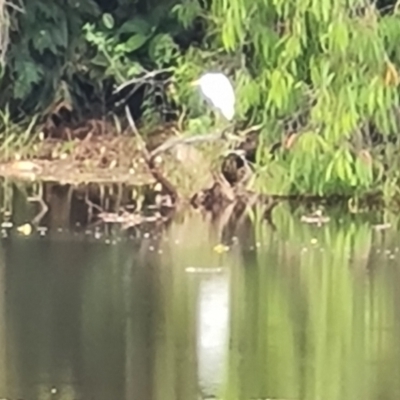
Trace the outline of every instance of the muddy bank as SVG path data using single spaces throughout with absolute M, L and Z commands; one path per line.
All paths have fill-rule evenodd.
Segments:
M 109 183 L 116 182 L 137 185 L 142 185 L 154 183 L 154 179 L 143 157 L 140 152 L 138 144 L 135 138 L 124 136 L 107 135 L 87 138 L 82 140 L 78 139 L 67 141 L 59 139 L 47 138 L 34 144 L 34 152 L 28 157 L 16 157 L 20 159 L 0 163 L 0 175 L 4 177 L 12 177 L 20 179 L 47 181 L 76 184 L 96 182 L 97 183 Z
M 116 224 L 126 229 L 147 223 L 158 223 L 171 215 L 171 211 L 188 207 L 209 212 L 214 216 L 225 215 L 222 219 L 229 220 L 233 215 L 236 220 L 250 208 L 256 205 L 262 207 L 265 218 L 271 219 L 272 209 L 282 200 L 311 203 L 316 202 L 335 203 L 349 199 L 338 197 L 326 199 L 315 196 L 293 197 L 257 194 L 247 189 L 247 183 L 253 174 L 251 163 L 254 159 L 257 145 L 257 131 L 248 131 L 239 141 L 231 142 L 219 134 L 202 135 L 201 140 L 192 137 L 186 138 L 173 123 L 139 134 L 135 126 L 118 131 L 107 122 L 91 120 L 74 126 L 45 126 L 37 139 L 29 142 L 29 147 L 0 162 L 0 176 L 7 182 L 17 181 L 26 186 L 34 183 L 42 187 L 42 194 L 33 196 L 30 200 L 40 205 L 42 215 L 32 221 L 35 226 L 54 208 L 54 197 L 46 198 L 45 193 L 62 193 L 69 198 L 76 196 L 83 199 L 87 214 L 84 225 L 95 220 L 110 224 Z
M 123 130 L 117 130 L 107 121 L 90 120 L 77 124 L 53 124 L 50 117 L 35 140 L 30 140 L 26 147 L 13 152 L 12 144 L 5 154 L 0 154 L 0 175 L 6 178 L 77 185 L 90 183 L 107 184 L 114 183 L 138 186 L 149 185 L 159 186 L 175 202 L 178 198 L 188 200 L 219 182 L 225 189 L 225 197 L 232 200 L 235 195 L 229 192 L 244 176 L 245 167 L 244 156 L 227 152 L 233 145 L 218 133 L 187 138 L 179 132 L 176 125 L 172 123 L 141 134 L 134 125 Z M 243 142 L 248 148 L 248 140 Z

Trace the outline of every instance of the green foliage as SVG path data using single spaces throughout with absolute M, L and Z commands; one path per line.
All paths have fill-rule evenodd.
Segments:
M 80 66 L 79 61 L 81 55 L 77 54 L 79 47 L 79 39 L 81 35 L 81 28 L 83 21 L 89 18 L 96 19 L 100 13 L 95 2 L 91 0 L 86 1 L 82 4 L 71 0 L 66 2 L 46 0 L 28 2 L 25 5 L 25 13 L 18 13 L 15 17 L 18 28 L 13 34 L 13 39 L 8 57 L 8 70 L 2 82 L 3 90 L 10 97 L 1 99 L 5 101 L 18 100 L 18 108 L 22 107 L 27 111 L 38 111 L 50 103 L 63 78 L 70 82 L 74 73 Z
M 399 180 L 396 137 L 399 126 L 399 75 L 400 52 L 397 44 L 400 38 L 399 10 L 396 6 L 381 16 L 374 3 L 363 0 L 297 0 L 290 2 L 279 0 L 211 0 L 206 8 L 200 0 L 152 1 L 115 0 L 111 7 L 94 0 L 33 0 L 25 4 L 26 13 L 13 15 L 15 24 L 7 69 L 2 80 L 0 104 L 10 103 L 12 110 L 39 111 L 53 102 L 62 85 L 68 89 L 63 92 L 81 107 L 94 107 L 85 84 L 90 86 L 95 100 L 102 101 L 110 92 L 110 87 L 135 79 L 146 86 L 142 107 L 144 123 L 160 122 L 154 78 L 142 80 L 149 72 L 166 69 L 170 74 L 168 85 L 161 85 L 164 92 L 163 102 L 185 113 L 188 128 L 200 132 L 200 125 L 209 121 L 205 105 L 188 83 L 206 70 L 220 70 L 230 75 L 235 84 L 237 99 L 236 120 L 263 124 L 260 141 L 263 147 L 258 152 L 255 183 L 259 189 L 269 192 L 329 194 L 333 193 L 360 194 L 366 191 L 396 186 Z M 287 133 L 282 120 L 294 126 L 297 138 L 288 151 L 281 151 L 271 158 L 267 148 Z
M 62 101 L 56 94 L 65 83 L 68 89 L 68 96 L 79 106 L 88 107 L 93 106 L 87 92 L 93 91 L 95 100 L 103 100 L 108 83 L 120 84 L 140 75 L 148 69 L 160 68 L 171 63 L 177 54 L 177 47 L 168 31 L 171 25 L 170 16 L 171 3 L 165 2 L 141 13 L 137 10 L 144 5 L 128 0 L 116 1 L 113 12 L 105 12 L 96 0 L 68 1 L 36 0 L 25 4 L 25 12 L 14 16 L 15 22 L 19 29 L 15 31 L 8 59 L 7 73 L 2 82 L 4 96 L 0 101 L 10 102 L 13 111 L 22 109 L 25 113 L 41 112 L 55 100 Z M 89 91 L 84 85 L 91 87 Z
M 182 23 L 193 20 L 192 11 L 197 9 L 198 17 L 206 20 L 207 30 L 201 49 L 192 46 L 182 58 L 181 64 L 175 71 L 175 77 L 181 82 L 205 69 L 220 69 L 230 74 L 235 83 L 237 99 L 236 119 L 264 124 L 261 136 L 262 147 L 258 152 L 256 185 L 260 191 L 282 193 L 311 193 L 323 195 L 338 193 L 355 195 L 382 188 L 383 169 L 385 172 L 385 185 L 397 184 L 396 136 L 399 126 L 399 78 L 397 70 L 400 59 L 396 44 L 400 35 L 399 12 L 396 8 L 382 17 L 374 4 L 356 0 L 350 1 L 333 0 L 319 1 L 297 0 L 293 2 L 254 0 L 236 0 L 232 2 L 213 0 L 210 9 L 206 13 L 191 4 L 191 11 L 182 12 L 182 6 L 174 7 Z M 281 151 L 272 158 L 266 148 L 288 133 L 282 125 L 282 120 L 294 122 L 298 138 L 288 151 Z M 191 106 L 192 95 L 183 87 L 178 96 L 179 100 Z M 377 135 L 381 145 L 371 143 Z M 365 126 L 373 126 L 373 131 L 367 130 Z M 298 115 L 304 116 L 300 123 Z
M 399 99 L 395 64 L 398 60 L 398 52 L 394 45 L 400 32 L 396 24 L 399 16 L 395 13 L 381 18 L 374 6 L 359 2 L 332 0 L 313 2 L 299 0 L 291 3 L 278 1 L 273 2 L 237 0 L 227 4 L 221 0 L 214 0 L 212 10 L 223 47 L 228 52 L 241 52 L 245 43 L 251 43 L 254 49 L 248 63 L 253 71 L 241 69 L 237 82 L 245 81 L 244 85 L 238 85 L 239 115 L 251 112 L 254 118 L 266 122 L 277 122 L 283 118 L 290 118 L 299 112 L 308 112 L 308 118 L 297 130 L 299 137 L 288 155 L 282 154 L 277 161 L 270 162 L 265 157 L 258 160 L 261 165 L 268 162 L 272 175 L 281 175 L 277 172 L 282 166 L 290 177 L 290 191 L 326 194 L 339 191 L 352 193 L 375 187 L 376 175 L 374 170 L 375 154 L 365 157 L 365 152 L 374 151 L 363 143 L 356 146 L 353 140 L 356 135 L 361 133 L 361 125 L 371 120 L 384 136 L 397 132 L 398 124 L 393 111 L 398 107 Z M 276 140 L 276 129 L 270 129 L 263 132 L 267 141 Z M 284 183 L 277 190 L 288 191 L 287 180 L 280 181 Z M 260 178 L 269 190 L 265 173 L 259 173 Z

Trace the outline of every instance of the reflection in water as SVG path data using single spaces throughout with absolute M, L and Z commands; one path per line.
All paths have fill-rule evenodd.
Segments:
M 198 315 L 198 322 L 199 328 L 197 333 L 198 341 L 197 349 L 199 362 L 199 383 L 203 394 L 210 396 L 218 392 L 218 388 L 223 376 L 223 367 L 226 356 L 229 322 L 229 276 L 225 274 L 205 278 L 200 281 Z
M 97 238 L 54 231 L 46 237 L 13 235 L 3 240 L 0 250 L 0 398 L 21 399 L 90 399 L 185 400 L 216 396 L 231 400 L 267 398 L 296 399 L 369 400 L 398 399 L 400 395 L 400 293 L 398 289 L 400 260 L 398 222 L 391 216 L 391 231 L 374 231 L 364 217 L 343 216 L 320 228 L 301 224 L 298 217 L 289 214 L 283 205 L 274 210 L 274 230 L 264 222 L 242 224 L 239 231 L 229 227 L 238 238 L 227 253 L 217 254 L 213 248 L 227 232 L 215 229 L 199 214 L 175 220 L 162 235 L 144 235 L 138 240 L 127 237 Z M 201 269 L 202 273 L 187 273 L 188 267 Z

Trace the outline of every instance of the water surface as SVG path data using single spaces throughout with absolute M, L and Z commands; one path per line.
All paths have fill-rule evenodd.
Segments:
M 26 237 L 13 232 L 1 241 L 0 256 L 0 399 L 185 400 L 216 397 L 227 399 L 389 399 L 400 399 L 400 292 L 398 288 L 400 280 L 400 236 L 396 217 L 381 214 L 373 216 L 333 214 L 330 222 L 320 228 L 301 223 L 299 213 L 290 213 L 287 206 L 281 205 L 274 212 L 274 227 L 253 215 L 234 226 L 222 225 L 198 213 L 191 213 L 175 219 L 164 231 L 117 235 L 96 234 L 53 228 L 45 236 L 35 233 Z M 392 221 L 391 230 L 377 231 L 372 226 L 383 219 Z M 230 246 L 228 252 L 219 253 L 214 247 L 222 242 Z

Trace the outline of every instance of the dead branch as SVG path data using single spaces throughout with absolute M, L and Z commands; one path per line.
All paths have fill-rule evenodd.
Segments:
M 162 173 L 154 164 L 154 157 L 151 156 L 147 149 L 143 139 L 142 138 L 137 129 L 129 109 L 126 105 L 125 110 L 127 119 L 130 126 L 135 135 L 141 144 L 141 151 L 144 159 L 149 168 L 151 173 L 156 181 L 160 183 L 169 196 L 170 195 L 174 203 L 179 198 L 178 193 L 175 187 Z
M 233 135 L 229 135 L 228 132 L 231 127 L 224 128 L 221 132 L 206 135 L 202 134 L 188 137 L 171 138 L 166 141 L 161 145 L 152 151 L 150 154 L 151 159 L 153 159 L 158 155 L 169 150 L 178 145 L 185 144 L 191 144 L 205 142 L 211 142 L 221 140 L 228 140 L 234 142 L 234 141 L 238 142 L 242 141 L 242 138 Z
M 134 78 L 120 85 L 115 89 L 114 94 L 118 93 L 125 88 L 133 84 L 142 84 L 151 79 L 162 73 L 169 72 L 171 71 L 171 68 L 166 68 L 162 69 L 153 71 L 146 71 L 145 75 L 140 77 Z

